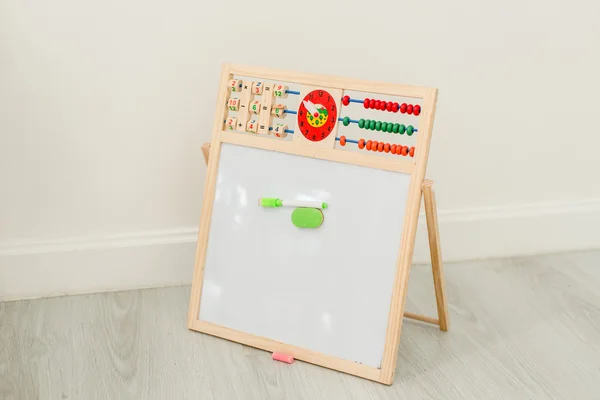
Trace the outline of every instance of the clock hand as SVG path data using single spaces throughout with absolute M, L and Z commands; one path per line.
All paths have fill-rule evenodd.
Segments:
M 304 100 L 303 103 L 304 105 L 311 114 L 316 118 L 320 117 L 319 116 L 319 112 L 315 104 L 307 100 Z

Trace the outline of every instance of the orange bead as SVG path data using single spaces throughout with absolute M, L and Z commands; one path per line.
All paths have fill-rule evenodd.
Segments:
M 414 145 L 412 148 L 411 146 L 409 153 L 410 157 L 414 157 L 415 149 Z
M 380 152 L 382 152 L 384 148 L 384 143 L 382 142 L 381 141 L 378 145 L 377 151 L 378 150 Z
M 358 143 L 358 147 L 359 149 L 363 149 L 365 146 L 365 141 L 364 139 L 360 139 Z
M 388 143 L 387 142 L 384 146 L 384 151 L 387 153 L 389 153 L 390 149 L 390 144 Z
M 368 142 L 367 140 L 366 146 L 366 150 L 371 150 L 372 142 L 370 139 Z
M 408 154 L 408 146 L 403 146 L 401 152 L 402 155 L 405 156 Z
M 377 148 L 379 143 L 377 141 L 373 141 L 372 143 L 371 150 L 373 151 L 377 151 Z
M 401 145 L 397 145 L 395 154 L 398 155 L 402 154 L 401 153 L 402 146 Z
M 339 141 L 341 145 L 341 146 L 345 146 L 346 142 L 346 138 L 345 136 L 341 136 Z
M 395 154 L 396 152 L 396 145 L 394 144 L 392 144 L 390 150 L 392 154 Z

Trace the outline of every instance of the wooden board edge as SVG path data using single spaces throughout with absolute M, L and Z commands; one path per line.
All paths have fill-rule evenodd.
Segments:
M 437 89 L 429 89 L 424 98 L 423 111 L 419 120 L 419 135 L 416 145 L 418 151 L 414 168 L 411 174 L 411 180 L 398 259 L 396 274 L 393 287 L 392 297 L 390 305 L 380 380 L 384 382 L 393 382 L 397 361 L 399 345 L 403 319 L 410 268 L 412 262 L 418 219 L 421 206 L 422 186 L 425 176 L 436 105 L 437 101 Z
M 376 368 L 316 352 L 251 334 L 238 331 L 208 322 L 199 320 L 195 320 L 190 325 L 190 329 L 207 334 L 270 352 L 281 352 L 293 356 L 295 359 L 349 374 L 381 383 L 385 383 L 380 380 L 380 370 Z
M 379 94 L 401 96 L 405 97 L 423 99 L 431 89 L 426 87 L 387 83 L 383 82 L 362 80 L 358 79 L 289 71 L 235 64 L 231 66 L 231 74 L 236 75 L 254 77 L 259 77 L 265 79 L 332 88 L 347 90 L 360 91 Z
M 188 327 L 191 327 L 194 321 L 198 319 L 203 279 L 204 266 L 207 248 L 211 217 L 215 191 L 218 165 L 220 153 L 220 143 L 218 134 L 213 133 L 212 139 L 205 183 L 201 214 L 198 232 L 198 237 L 190 298 L 190 303 L 188 317 Z M 213 130 L 214 133 L 221 127 L 226 111 L 227 83 L 231 76 L 229 64 L 224 64 L 221 73 Z
M 397 172 L 406 173 L 412 173 L 415 162 L 401 159 L 397 160 L 371 155 L 360 154 L 352 152 L 320 147 L 300 146 L 290 141 L 279 140 L 275 138 L 266 138 L 231 132 L 223 131 L 218 132 L 221 142 L 261 149 L 325 160 Z

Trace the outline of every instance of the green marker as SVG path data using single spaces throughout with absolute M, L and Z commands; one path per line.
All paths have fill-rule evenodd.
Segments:
M 313 201 L 285 200 L 275 198 L 270 198 L 264 197 L 259 199 L 259 206 L 272 208 L 277 207 L 304 207 L 325 209 L 329 206 L 325 202 Z

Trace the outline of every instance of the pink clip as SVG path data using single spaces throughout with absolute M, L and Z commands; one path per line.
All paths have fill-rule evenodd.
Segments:
M 293 356 L 282 353 L 280 353 L 274 352 L 272 355 L 272 359 L 290 364 L 294 361 L 294 360 Z

